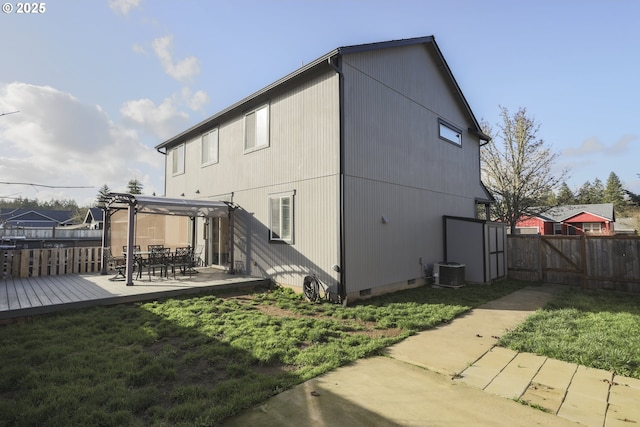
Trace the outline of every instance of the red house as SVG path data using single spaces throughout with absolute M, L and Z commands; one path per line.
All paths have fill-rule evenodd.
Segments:
M 517 223 L 516 229 L 516 233 L 521 234 L 562 235 L 577 235 L 588 234 L 609 235 L 614 234 L 614 227 L 615 217 L 613 204 L 607 203 L 605 204 L 567 205 L 554 207 L 540 214 L 524 217 Z

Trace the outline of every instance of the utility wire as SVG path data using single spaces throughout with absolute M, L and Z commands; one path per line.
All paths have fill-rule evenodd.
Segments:
M 48 185 L 31 183 L 23 182 L 8 182 L 0 181 L 0 184 L 11 185 L 25 185 L 35 187 L 53 188 L 60 189 L 60 188 L 65 189 L 72 189 L 95 188 L 97 187 L 91 186 L 62 186 Z

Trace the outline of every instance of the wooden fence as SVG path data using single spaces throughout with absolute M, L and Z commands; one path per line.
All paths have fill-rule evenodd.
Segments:
M 508 254 L 507 259 L 509 277 L 519 279 L 580 286 L 586 289 L 605 289 L 640 292 L 640 237 L 636 236 L 537 236 L 516 235 L 507 237 Z
M 102 266 L 102 247 L 76 247 L 70 248 L 26 249 L 0 249 L 0 260 L 2 264 L 0 278 L 12 277 L 17 278 L 60 275 L 99 272 Z

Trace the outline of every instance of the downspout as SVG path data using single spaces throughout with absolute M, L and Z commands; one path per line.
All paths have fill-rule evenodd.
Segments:
M 339 261 L 340 265 L 335 270 L 339 273 L 338 290 L 339 302 L 346 306 L 347 302 L 346 282 L 345 249 L 345 185 L 344 180 L 345 164 L 344 127 L 344 76 L 341 65 L 341 58 L 339 54 L 332 58 L 328 58 L 328 63 L 339 76 L 339 205 L 339 252 L 340 250 Z
M 165 156 L 165 166 L 164 183 L 164 187 L 163 191 L 164 195 L 166 195 L 167 183 L 167 170 L 168 164 L 167 166 L 167 161 L 166 157 L 168 156 L 168 151 L 162 151 L 160 150 L 164 147 L 159 147 L 155 149 L 157 151 L 164 156 Z

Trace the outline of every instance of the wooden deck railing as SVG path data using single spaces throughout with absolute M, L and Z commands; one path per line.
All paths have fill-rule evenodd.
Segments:
M 4 249 L 0 250 L 1 273 L 0 278 L 14 277 L 19 278 L 99 272 L 102 267 L 102 247 L 74 247 L 69 248 L 23 249 Z

